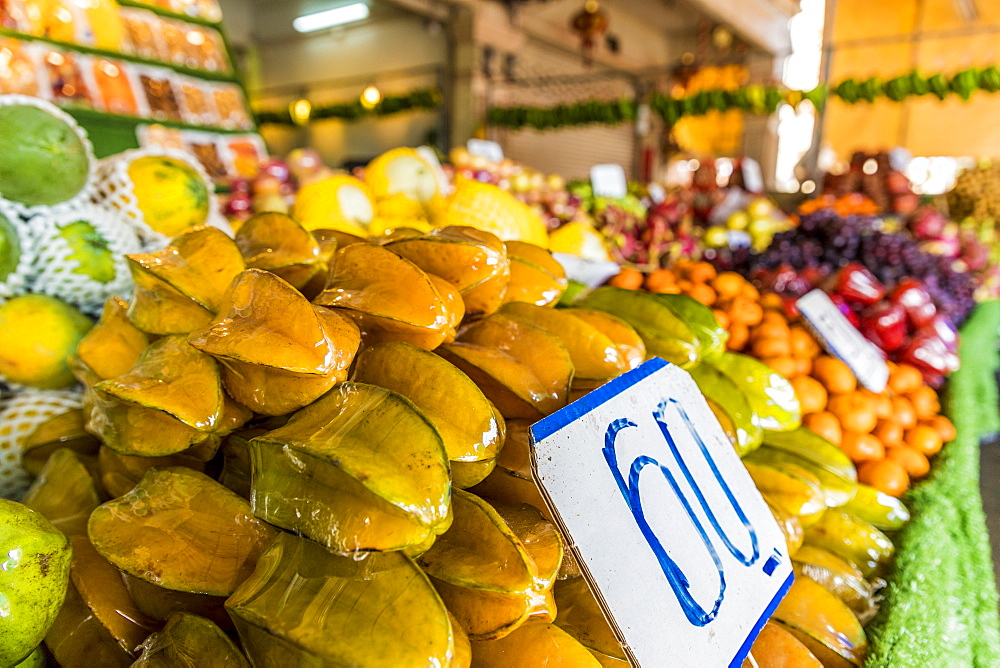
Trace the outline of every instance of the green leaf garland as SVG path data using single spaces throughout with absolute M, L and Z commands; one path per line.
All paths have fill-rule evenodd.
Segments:
M 991 66 L 984 68 L 968 68 L 947 77 L 943 72 L 924 77 L 917 70 L 885 80 L 875 77 L 859 80 L 851 77 L 833 85 L 820 85 L 810 91 L 796 91 L 773 85 L 751 84 L 735 90 L 707 89 L 682 98 L 654 93 L 649 100 L 650 109 L 671 126 L 683 117 L 703 115 L 713 110 L 723 112 L 734 110 L 755 114 L 773 114 L 784 102 L 796 107 L 806 100 L 821 111 L 831 95 L 850 105 L 862 102 L 873 103 L 882 98 L 899 103 L 911 97 L 932 94 L 941 100 L 953 94 L 967 102 L 977 90 L 992 93 L 1000 92 L 1000 68 Z M 492 126 L 517 129 L 547 130 L 596 124 L 614 125 L 635 120 L 639 102 L 627 97 L 615 100 L 592 100 L 549 107 L 493 107 L 488 110 L 488 121 Z
M 410 111 L 427 110 L 434 110 L 441 106 L 441 93 L 435 88 L 415 90 L 403 95 L 384 96 L 381 102 L 370 109 L 363 106 L 358 98 L 350 102 L 338 103 L 314 107 L 310 115 L 310 121 L 330 119 L 338 119 L 351 122 L 368 116 L 381 117 Z M 258 124 L 266 123 L 288 125 L 295 125 L 288 108 L 280 110 L 268 110 L 256 112 Z

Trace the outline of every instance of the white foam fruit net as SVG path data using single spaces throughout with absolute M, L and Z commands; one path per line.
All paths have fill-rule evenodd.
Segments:
M 27 105 L 36 107 L 59 119 L 71 127 L 80 139 L 86 153 L 88 164 L 88 175 L 85 183 L 81 190 L 68 200 L 51 206 L 29 206 L 22 203 L 4 198 L 0 194 L 0 201 L 23 216 L 28 217 L 43 211 L 66 208 L 71 209 L 83 203 L 89 202 L 93 196 L 96 179 L 96 159 L 94 155 L 93 147 L 85 130 L 81 128 L 74 118 L 51 103 L 36 97 L 14 94 L 0 95 L 0 106 Z
M 6 241 L 17 243 L 19 255 L 18 263 L 11 272 L 0 280 L 0 304 L 10 298 L 24 293 L 29 290 L 35 267 L 36 247 L 34 236 L 30 234 L 29 229 L 17 212 L 4 201 L 0 201 L 0 215 L 12 228 L 18 239 Z
M 97 166 L 97 179 L 94 192 L 94 203 L 119 211 L 134 228 L 147 250 L 157 250 L 169 244 L 169 238 L 153 230 L 146 222 L 135 193 L 135 188 L 129 173 L 129 167 L 134 160 L 143 157 L 152 156 L 167 157 L 183 163 L 196 172 L 203 181 L 210 196 L 214 191 L 214 185 L 201 163 L 192 155 L 180 150 L 154 146 L 130 150 L 102 159 Z M 228 230 L 228 224 L 214 205 L 210 206 L 206 224 Z
M 143 248 L 135 229 L 117 210 L 87 203 L 71 209 L 54 210 L 37 215 L 28 222 L 29 234 L 34 237 L 37 250 L 33 284 L 34 291 L 50 295 L 74 305 L 89 314 L 98 316 L 107 297 L 116 295 L 128 300 L 132 290 L 132 280 L 124 255 L 141 252 Z M 86 263 L 63 235 L 67 228 L 79 222 L 89 223 L 98 238 L 97 245 L 105 244 L 113 266 L 113 277 L 107 281 L 88 275 Z
M 24 389 L 0 405 L 0 497 L 15 500 L 19 499 L 30 485 L 31 477 L 22 466 L 22 453 L 25 439 L 48 419 L 82 407 L 82 393 L 70 390 L 50 390 Z

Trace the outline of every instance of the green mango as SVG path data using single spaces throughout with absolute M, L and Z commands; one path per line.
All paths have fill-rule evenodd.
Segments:
M 24 505 L 0 498 L 0 559 L 0 626 L 0 665 L 13 666 L 26 659 L 41 642 L 62 606 L 68 585 L 72 550 L 68 538 L 40 514 Z
M 857 476 L 854 464 L 841 449 L 818 434 L 805 427 L 800 427 L 790 431 L 783 431 L 765 430 L 763 437 L 764 445 L 791 453 L 813 462 L 817 465 L 848 480 L 856 481 Z
M 888 564 L 894 553 L 894 544 L 879 529 L 849 513 L 834 508 L 825 512 L 818 522 L 807 529 L 805 535 L 805 544 L 828 550 L 858 568 L 864 576 L 868 577 Z
M 822 585 L 851 608 L 863 624 L 876 613 L 878 608 L 875 598 L 876 587 L 865 579 L 860 570 L 841 558 L 826 550 L 810 545 L 804 545 L 792 555 L 796 577 L 806 576 Z
M 722 410 L 732 423 L 732 432 L 736 438 L 735 448 L 741 457 L 749 453 L 761 444 L 763 436 L 758 417 L 753 411 L 745 395 L 736 384 L 720 371 L 706 364 L 701 364 L 688 371 L 714 411 Z
M 859 483 L 856 495 L 842 509 L 884 531 L 892 531 L 900 529 L 910 518 L 910 513 L 902 501 L 895 497 L 883 493 L 870 486 Z
M 84 220 L 80 220 L 71 223 L 60 229 L 58 236 L 65 240 L 72 252 L 67 259 L 77 262 L 77 266 L 70 271 L 76 274 L 86 276 L 99 283 L 108 283 L 116 278 L 115 261 L 107 239 L 96 230 L 92 224 Z
M 681 294 L 659 294 L 655 297 L 667 306 L 690 327 L 701 343 L 701 354 L 704 360 L 713 360 L 725 352 L 729 336 L 728 331 L 720 325 L 709 307 L 687 295 Z
M 9 221 L 4 217 L 0 215 L 0 281 L 4 281 L 12 273 L 16 270 L 21 258 L 21 247 L 19 237 L 17 231 Z
M 90 170 L 90 159 L 85 144 L 69 123 L 47 111 L 32 105 L 8 105 L 0 108 L 0 143 L 5 148 L 0 154 L 0 196 L 30 206 L 57 204 L 73 197 L 86 185 Z
M 745 394 L 753 411 L 757 414 L 762 428 L 778 431 L 788 431 L 799 427 L 801 423 L 801 409 L 795 392 L 789 381 L 762 362 L 746 355 L 735 353 L 724 353 L 710 363 L 731 379 Z
M 771 447 L 765 444 L 746 457 L 748 461 L 780 469 L 797 471 L 803 469 L 810 472 L 820 481 L 826 507 L 837 507 L 842 506 L 854 497 L 857 487 L 856 481 L 853 477 L 843 477 L 838 470 L 833 470 L 815 461 L 786 450 Z
M 574 306 L 601 311 L 614 315 L 630 324 L 639 334 L 646 346 L 648 356 L 658 356 L 685 369 L 694 366 L 701 359 L 702 351 L 701 342 L 690 326 L 686 323 L 653 294 L 606 286 L 595 290 L 583 298 L 574 302 Z

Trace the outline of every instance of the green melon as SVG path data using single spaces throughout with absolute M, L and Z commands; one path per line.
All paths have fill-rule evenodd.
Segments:
M 37 107 L 29 105 L 0 106 L 0 197 L 29 206 L 58 204 L 75 196 L 86 184 L 90 167 L 88 153 L 82 140 L 68 123 Z
M 21 251 L 20 242 L 17 231 L 7 218 L 0 214 L 0 282 L 5 281 L 9 275 L 13 273 L 17 268 L 21 257 Z

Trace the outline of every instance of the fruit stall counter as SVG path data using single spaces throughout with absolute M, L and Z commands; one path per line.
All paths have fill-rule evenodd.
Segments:
M 910 492 L 907 499 L 913 518 L 896 536 L 897 553 L 895 567 L 885 592 L 880 613 L 869 628 L 871 650 L 865 666 L 880 668 L 935 665 L 1000 666 L 1000 625 L 997 614 L 997 593 L 979 487 L 979 439 L 1000 430 L 995 372 L 1000 364 L 997 352 L 997 333 L 1000 326 L 1000 301 L 980 304 L 962 330 L 961 369 L 951 377 L 944 399 L 946 410 L 957 428 L 957 438 L 942 450 L 928 479 Z

